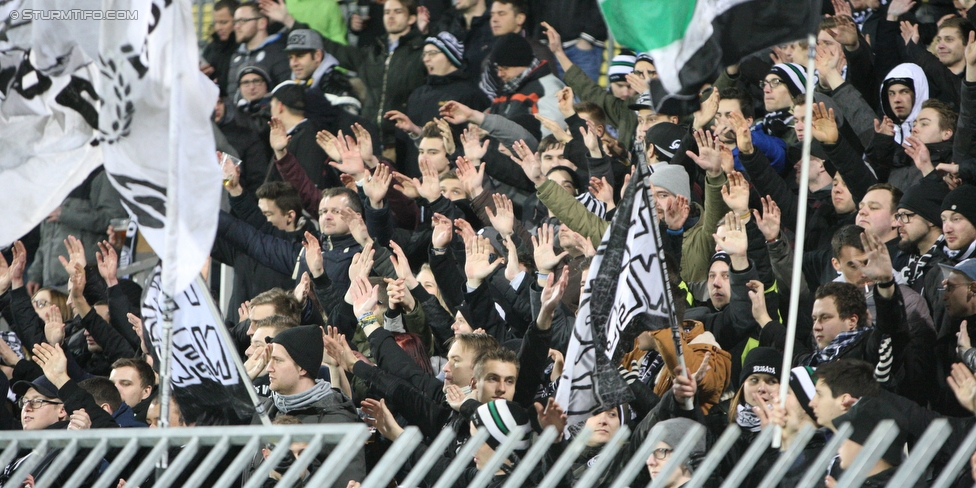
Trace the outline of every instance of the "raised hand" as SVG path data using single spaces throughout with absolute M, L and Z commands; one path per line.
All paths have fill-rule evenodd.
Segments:
M 11 282 L 10 271 L 8 264 L 4 256 L 0 253 L 0 295 L 6 292 L 10 287 Z
M 840 64 L 842 57 L 841 46 L 835 45 L 817 45 L 815 59 L 817 69 L 820 74 L 820 84 L 828 88 L 833 88 L 844 82 L 840 72 Z
M 456 163 L 456 174 L 469 198 L 474 199 L 484 191 L 483 184 L 486 164 L 479 164 L 477 167 L 466 158 L 458 156 Z
M 613 187 L 609 183 L 605 177 L 598 179 L 594 177 L 590 178 L 589 192 L 599 200 L 607 205 L 607 211 L 615 207 L 613 197 Z
M 443 139 L 445 146 L 446 154 L 454 154 L 456 151 L 456 147 L 452 130 L 449 122 L 442 118 L 434 118 L 434 121 Z
M 633 73 L 629 73 L 625 75 L 625 79 L 633 91 L 638 94 L 642 94 L 649 91 L 649 81 L 644 79 L 637 75 Z
M 373 240 L 369 234 L 365 223 L 361 214 L 347 207 L 340 209 L 340 218 L 349 228 L 349 232 L 360 245 L 364 247 L 367 243 L 371 244 Z
M 470 223 L 463 219 L 459 218 L 454 220 L 454 224 L 456 233 L 460 236 L 465 244 L 466 244 L 477 235 Z
M 360 277 L 368 277 L 373 266 L 374 250 L 371 242 L 369 244 L 365 245 L 360 253 L 356 253 L 353 258 L 350 265 L 348 275 L 351 281 L 355 280 Z
M 340 172 L 352 175 L 358 179 L 365 172 L 365 165 L 359 145 L 355 139 L 351 136 L 344 136 L 340 129 L 335 143 L 341 155 L 341 160 L 330 161 L 329 165 L 335 168 Z
M 76 263 L 74 272 L 69 278 L 69 293 L 71 300 L 71 304 L 75 312 L 81 317 L 85 317 L 90 310 L 90 307 L 84 295 L 84 291 L 86 284 L 86 275 L 84 270 L 79 263 Z
M 418 189 L 419 196 L 430 202 L 436 201 L 441 195 L 441 191 L 439 181 L 439 177 L 432 163 L 424 161 L 419 161 L 419 165 L 421 172 L 421 179 L 412 178 L 412 183 Z
M 516 154 L 510 157 L 512 160 L 521 166 L 527 177 L 538 187 L 546 181 L 546 176 L 542 173 L 541 164 L 536 157 L 534 153 L 523 140 L 513 143 L 513 148 Z
M 117 277 L 118 267 L 118 257 L 114 247 L 111 246 L 108 241 L 103 241 L 98 243 L 100 251 L 96 252 L 96 260 L 99 272 L 108 287 L 114 286 L 119 283 Z
M 888 4 L 887 20 L 892 21 L 898 21 L 898 17 L 907 13 L 916 5 L 916 2 L 909 0 L 894 0 Z
M 879 119 L 874 119 L 874 129 L 876 133 L 883 134 L 889 136 L 894 136 L 894 122 L 888 116 L 884 116 L 883 120 L 879 122 Z
M 558 123 L 553 120 L 536 113 L 534 116 L 541 124 L 545 128 L 549 130 L 557 141 L 562 144 L 566 144 L 572 140 L 573 136 L 559 125 Z
M 711 93 L 707 99 L 702 103 L 700 109 L 694 113 L 693 127 L 696 131 L 708 125 L 715 116 L 718 111 L 718 107 L 720 99 L 720 94 L 718 88 L 713 88 Z
M 353 303 L 352 303 L 355 315 L 359 318 L 368 312 L 373 312 L 378 303 L 378 293 L 379 285 L 371 285 L 368 278 L 360 275 L 350 286 Z
M 543 223 L 538 230 L 538 237 L 532 235 L 532 239 L 534 250 L 534 258 L 537 270 L 541 273 L 551 273 L 563 258 L 567 256 L 568 252 L 563 252 L 557 255 L 554 250 L 555 237 L 553 228 L 547 223 Z
M 287 132 L 283 123 L 278 117 L 272 117 L 269 123 L 270 131 L 269 142 L 275 154 L 276 159 L 281 159 L 285 154 L 287 146 L 290 141 L 291 137 Z
M 65 384 L 69 379 L 67 372 L 67 359 L 59 343 L 53 345 L 40 342 L 35 344 L 32 351 L 34 356 L 34 360 L 43 370 L 45 375 L 55 386 L 59 388 Z
M 779 238 L 781 219 L 781 210 L 771 196 L 767 195 L 761 199 L 763 208 L 761 216 L 758 210 L 753 209 L 753 216 L 760 230 L 769 243 Z
M 408 289 L 413 289 L 419 284 L 415 276 L 410 267 L 410 264 L 403 249 L 396 242 L 391 240 L 390 245 L 393 252 L 390 258 L 398 278 L 403 280 Z
M 966 46 L 964 53 L 964 56 L 967 64 L 966 75 L 966 80 L 971 82 L 976 80 L 976 32 L 969 32 L 969 41 Z
M 470 121 L 480 125 L 483 120 L 483 113 L 479 117 L 480 112 L 476 111 L 457 101 L 450 101 L 440 107 L 439 115 L 450 123 L 455 125 L 464 124 Z
M 672 391 L 675 401 L 680 405 L 684 405 L 688 400 L 693 400 L 697 392 L 698 384 L 697 380 L 694 375 L 689 375 L 685 373 L 684 368 L 678 366 L 673 370 L 674 380 L 672 387 Z
M 371 207 L 375 209 L 380 209 L 384 207 L 384 201 L 393 178 L 392 172 L 389 167 L 383 164 L 378 164 L 372 173 L 367 169 L 365 173 L 365 181 L 363 185 L 363 190 L 369 201 Z
M 728 175 L 728 185 L 722 187 L 721 190 L 723 199 L 726 204 L 737 216 L 742 217 L 749 215 L 749 184 L 740 172 L 734 171 Z
M 355 136 L 359 144 L 361 156 L 367 167 L 374 168 L 379 164 L 379 160 L 374 154 L 374 149 L 372 137 L 368 130 L 358 123 L 354 123 L 352 127 Z
M 601 146 L 599 137 L 596 132 L 595 127 L 592 122 L 587 121 L 586 126 L 580 127 L 580 131 L 591 158 L 600 158 L 604 155 L 601 150 Z
M 536 321 L 537 327 L 541 330 L 547 330 L 551 327 L 552 321 L 552 317 L 557 305 L 561 301 L 568 284 L 569 269 L 568 265 L 564 265 L 558 281 L 555 277 L 554 273 L 550 273 L 541 296 L 541 307 Z
M 696 154 L 692 151 L 686 151 L 686 154 L 701 168 L 705 171 L 707 175 L 712 177 L 720 175 L 722 170 L 720 149 L 721 143 L 713 136 L 710 130 L 695 130 L 694 136 L 700 152 Z
M 824 103 L 820 102 L 813 105 L 813 116 L 811 126 L 811 132 L 815 139 L 825 144 L 835 144 L 839 138 L 839 133 L 833 109 L 828 109 Z
M 505 273 L 506 280 L 510 282 L 516 278 L 521 271 L 517 247 L 511 238 L 507 238 L 503 241 L 506 247 L 507 255 Z
M 56 305 L 50 305 L 46 311 L 46 314 L 42 317 L 45 323 L 44 325 L 45 339 L 50 344 L 59 344 L 64 340 L 65 334 L 65 325 L 60 308 Z
M 371 399 L 367 399 L 362 401 L 361 406 L 362 410 L 367 414 L 366 423 L 375 428 L 382 435 L 390 440 L 396 440 L 403 431 L 403 428 L 399 426 L 392 414 L 385 404 L 385 398 L 378 401 Z
M 968 322 L 965 320 L 963 320 L 960 325 L 960 330 L 957 334 L 957 353 L 960 357 L 968 350 L 972 348 L 972 345 L 970 337 L 968 333 Z
M 13 257 L 8 270 L 8 275 L 10 279 L 12 289 L 17 289 L 24 286 L 23 275 L 25 270 L 27 253 L 25 248 L 21 241 L 17 240 L 14 244 L 12 249 L 13 253 Z
M 575 114 L 574 103 L 575 96 L 572 87 L 566 86 L 555 93 L 555 97 L 557 101 L 558 108 L 561 114 L 564 118 L 568 118 Z
M 863 231 L 861 234 L 861 240 L 865 254 L 864 262 L 853 261 L 854 264 L 863 275 L 874 283 L 886 283 L 893 280 L 893 272 L 891 260 L 887 247 L 879 238 Z M 878 287 L 882 293 L 886 289 Z
M 736 144 L 741 153 L 746 154 L 753 154 L 754 148 L 752 141 L 751 130 L 749 124 L 741 113 L 735 111 L 730 114 L 729 119 L 736 136 Z
M 899 25 L 902 38 L 906 46 L 911 43 L 919 44 L 920 37 L 917 24 L 913 24 L 907 21 L 901 21 Z
M 240 174 L 241 176 L 240 159 L 232 158 L 229 154 L 217 151 L 217 156 L 220 163 L 223 176 L 223 186 L 230 196 L 238 196 L 243 193 L 243 189 L 240 184 Z M 114 228 L 110 224 L 109 229 L 109 239 L 114 240 Z
M 554 398 L 550 397 L 545 407 L 540 403 L 536 402 L 534 405 L 540 426 L 544 429 L 550 426 L 554 427 L 559 434 L 557 439 L 561 439 L 566 426 L 568 422 L 568 418 L 560 406 L 556 402 Z
M 858 30 L 852 19 L 850 11 L 850 7 L 845 0 L 834 0 L 834 4 L 838 3 L 847 5 L 846 13 L 836 12 L 834 18 L 837 23 L 836 28 L 828 30 L 828 33 L 840 44 L 846 49 L 853 52 L 859 48 L 859 41 Z
M 479 131 L 471 128 L 465 128 L 462 134 L 461 139 L 465 157 L 471 161 L 481 161 L 489 148 L 490 141 L 486 138 L 482 144 L 479 138 Z
M 688 199 L 682 195 L 677 195 L 671 202 L 665 211 L 664 216 L 665 223 L 670 230 L 676 231 L 682 229 L 690 213 L 690 205 Z
M 396 110 L 391 110 L 384 113 L 384 118 L 390 120 L 394 121 L 396 128 L 404 131 L 416 137 L 422 133 L 422 128 L 417 125 L 405 114 Z
M 76 410 L 69 416 L 69 425 L 67 426 L 67 430 L 83 430 L 91 428 L 91 420 L 84 408 Z
M 67 273 L 72 277 L 76 271 L 78 263 L 82 269 L 87 266 L 87 262 L 84 247 L 80 240 L 70 235 L 63 241 L 68 252 L 69 260 L 62 256 L 57 257 Z
M 270 359 L 272 347 L 272 345 L 266 345 L 268 346 L 258 348 L 253 352 L 251 356 L 247 358 L 244 364 L 245 369 L 250 379 L 253 380 L 261 376 L 267 375 L 267 365 Z
M 734 268 L 741 270 L 748 266 L 747 262 L 744 266 L 736 266 L 736 258 L 745 259 L 748 248 L 748 241 L 744 227 L 744 223 L 738 218 L 734 212 L 728 212 L 725 217 L 725 231 L 723 237 L 716 234 L 712 234 L 717 246 L 723 251 L 729 254 L 732 259 Z
M 493 262 L 489 262 L 490 255 L 495 251 L 487 238 L 480 236 L 476 236 L 467 242 L 465 250 L 466 259 L 464 270 L 469 286 L 476 288 L 480 285 L 482 281 L 498 268 L 502 261 L 497 259 Z
M 506 238 L 510 237 L 514 232 L 515 215 L 512 202 L 508 197 L 503 194 L 495 193 L 492 196 L 496 211 L 492 212 L 491 207 L 485 207 L 488 216 L 492 227 Z
M 761 328 L 772 320 L 768 313 L 765 298 L 765 292 L 763 283 L 758 280 L 750 280 L 746 285 L 752 305 L 751 311 L 754 318 Z
M 424 6 L 418 6 L 417 11 L 417 27 L 419 31 L 426 34 L 431 19 L 430 12 L 428 8 Z
M 546 22 L 542 22 L 541 25 L 547 38 L 550 51 L 555 55 L 561 54 L 565 55 L 562 46 L 561 35 L 550 25 Z
M 295 288 L 293 294 L 300 304 L 304 304 L 310 290 L 311 284 L 311 280 L 309 272 L 304 272 L 301 279 L 299 283 Z
M 446 249 L 450 244 L 454 233 L 452 221 L 446 217 L 438 213 L 434 213 L 432 217 L 432 224 L 433 230 L 431 240 L 432 238 L 432 247 L 439 249 Z
M 906 154 L 912 158 L 918 170 L 925 176 L 935 170 L 935 168 L 931 160 L 930 152 L 926 145 L 918 137 L 912 136 L 908 136 L 902 145 Z
M 320 146 L 330 159 L 334 161 L 341 162 L 342 160 L 342 153 L 339 148 L 338 142 L 338 138 L 330 132 L 326 130 L 321 130 L 316 133 L 316 143 Z
M 324 268 L 323 259 L 320 243 L 317 237 L 306 230 L 304 237 L 303 246 L 305 250 L 305 258 L 306 264 L 313 278 L 318 278 L 325 272 Z M 247 315 L 240 315 L 243 317 Z
M 957 399 L 962 406 L 971 412 L 976 411 L 976 378 L 966 365 L 959 363 L 953 363 L 951 371 L 951 375 L 947 379 L 948 384 L 953 391 Z
M 852 17 L 852 10 L 850 5 L 847 0 L 831 0 L 834 10 L 834 14 L 835 18 L 842 16 Z

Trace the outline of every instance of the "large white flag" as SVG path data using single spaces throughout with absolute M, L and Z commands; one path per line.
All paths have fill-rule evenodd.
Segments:
M 105 11 L 137 11 L 138 20 L 102 21 L 98 66 L 101 74 L 97 88 L 103 102 L 99 113 L 99 129 L 105 167 L 131 217 L 139 222 L 139 230 L 163 261 L 162 288 L 168 294 L 185 289 L 199 273 L 211 249 L 216 232 L 222 176 L 215 155 L 215 144 L 210 119 L 218 94 L 218 88 L 199 71 L 199 59 L 189 0 L 104 0 Z
M 665 329 L 670 325 L 668 301 L 666 297 L 660 249 L 650 198 L 641 178 L 634 177 L 628 188 L 592 262 L 580 305 L 555 399 L 568 415 L 568 426 L 584 422 L 590 415 L 633 400 L 633 395 L 616 370 L 621 356 L 632 349 L 634 339 L 641 331 Z

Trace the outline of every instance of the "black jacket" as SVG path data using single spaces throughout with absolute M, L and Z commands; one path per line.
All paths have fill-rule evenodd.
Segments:
M 490 51 L 495 39 L 490 26 L 490 10 L 486 10 L 482 15 L 471 19 L 471 28 L 467 27 L 463 13 L 452 7 L 442 14 L 440 19 L 429 28 L 428 32 L 432 35 L 442 32 L 449 32 L 463 44 L 464 48 L 463 58 L 465 63 L 464 70 L 472 79 L 480 74 L 482 63 Z
M 235 33 L 232 31 L 229 37 L 226 41 L 221 41 L 216 33 L 212 33 L 210 42 L 205 46 L 202 52 L 202 58 L 214 68 L 214 73 L 211 78 L 216 79 L 222 93 L 227 94 L 228 82 L 231 60 L 239 44 L 236 40 Z
M 244 43 L 239 44 L 231 59 L 228 75 L 227 94 L 233 96 L 238 92 L 238 74 L 243 67 L 250 66 L 257 66 L 263 69 L 271 78 L 271 83 L 268 87 L 269 92 L 280 83 L 291 79 L 291 70 L 287 54 L 283 52 L 287 41 L 287 32 L 278 32 L 269 36 L 262 44 L 252 51 L 248 51 Z
M 271 160 L 273 154 L 266 134 L 262 131 L 257 130 L 253 122 L 248 115 L 239 113 L 233 105 L 228 100 L 224 117 L 216 123 L 222 134 L 226 137 L 228 142 L 236 149 L 242 160 L 240 185 L 253 194 L 265 180 Z
M 289 133 L 291 137 L 287 147 L 288 153 L 293 154 L 308 176 L 317 188 L 323 189 L 342 185 L 337 171 L 326 164 L 327 156 L 323 149 L 316 143 L 316 127 L 307 119 L 293 127 Z M 267 181 L 281 181 L 282 178 L 276 167 L 272 165 L 269 169 Z
M 536 30 L 535 37 L 542 39 L 546 37 L 540 25 L 541 22 L 547 22 L 559 33 L 564 41 L 571 41 L 583 38 L 590 42 L 601 43 L 607 39 L 608 31 L 598 4 L 598 0 L 544 0 L 533 3 L 532 16 L 535 20 Z

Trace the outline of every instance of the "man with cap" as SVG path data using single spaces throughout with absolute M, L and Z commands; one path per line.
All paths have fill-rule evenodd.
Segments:
M 951 372 L 953 363 L 957 362 L 964 351 L 971 346 L 968 330 L 968 324 L 976 324 L 976 258 L 971 258 L 954 265 L 947 263 L 939 263 L 943 278 L 940 289 L 944 307 L 944 317 L 938 327 L 938 340 L 936 348 L 937 375 L 940 391 L 933 408 L 944 415 L 955 416 L 966 415 L 946 381 Z
M 238 91 L 229 93 L 235 100 L 237 111 L 248 121 L 248 125 L 255 131 L 260 134 L 266 133 L 267 124 L 270 119 L 270 91 L 273 87 L 271 79 L 265 71 L 259 66 L 244 66 L 239 72 L 237 77 L 238 83 Z
M 284 36 L 281 32 L 269 35 L 268 30 L 269 18 L 264 15 L 256 2 L 248 2 L 239 6 L 233 13 L 234 32 L 236 39 L 240 44 L 230 62 L 229 73 L 238 74 L 244 66 L 260 66 L 269 76 L 268 89 L 276 84 L 289 79 L 291 75 L 288 60 L 283 51 L 286 44 Z M 238 88 L 238 76 L 228 79 L 227 93 L 235 93 Z
M 454 486 L 467 486 L 488 463 L 500 445 L 506 441 L 511 432 L 517 428 L 523 428 L 523 438 L 516 444 L 513 452 L 503 462 L 489 482 L 489 486 L 501 486 L 531 447 L 531 427 L 529 415 L 521 406 L 514 402 L 506 400 L 493 400 L 479 407 L 471 417 L 469 434 L 474 435 L 481 426 L 489 432 L 488 439 L 479 447 L 474 456 L 475 468 L 467 468 Z M 542 470 L 535 470 L 535 482 L 541 481 Z M 441 472 L 432 473 L 434 478 L 439 477 Z
M 535 58 L 528 41 L 519 34 L 507 34 L 497 39 L 489 59 L 501 82 L 489 112 L 510 119 L 530 117 L 536 113 L 555 121 L 563 120 L 554 94 L 565 86 L 556 76 L 552 74 L 546 61 Z M 550 130 L 542 128 L 543 135 L 548 135 Z
M 292 73 L 292 80 L 306 88 L 320 91 L 332 105 L 340 107 L 354 115 L 358 115 L 362 107 L 361 103 L 355 96 L 351 85 L 347 76 L 335 69 L 339 63 L 337 59 L 324 51 L 322 38 L 316 31 L 309 29 L 300 29 L 289 32 L 287 45 L 284 51 L 287 55 Z
M 651 126 L 640 139 L 643 139 L 647 164 L 654 166 L 660 163 L 670 163 L 679 148 L 687 130 L 672 122 L 668 121 L 662 121 Z
M 495 0 L 490 3 L 490 26 L 493 37 L 488 47 L 488 55 L 483 58 L 480 67 L 480 75 L 471 74 L 473 78 L 477 76 L 479 80 L 479 87 L 490 99 L 494 98 L 501 83 L 493 66 L 490 61 L 490 53 L 493 47 L 495 39 L 510 34 L 517 34 L 525 38 L 529 43 L 536 58 L 547 61 L 551 74 L 558 75 L 556 60 L 551 49 L 529 34 L 524 27 L 530 13 L 528 3 L 524 0 Z
M 838 455 L 841 469 L 849 469 L 857 458 L 868 439 L 882 421 L 894 417 L 889 412 L 890 406 L 880 398 L 867 397 L 860 400 L 847 412 L 834 420 L 835 425 L 851 424 L 853 431 L 850 437 L 842 443 L 838 451 Z M 905 434 L 900 430 L 894 440 L 874 466 L 868 472 L 868 476 L 860 486 L 867 487 L 879 487 L 886 486 L 896 472 L 895 468 L 901 464 L 906 440 Z M 831 487 L 835 485 L 837 481 L 829 474 L 825 480 L 826 486 Z
M 419 176 L 420 172 L 417 163 L 418 154 L 414 141 L 419 139 L 424 126 L 438 116 L 440 107 L 450 101 L 456 101 L 476 111 L 482 111 L 489 107 L 489 101 L 471 78 L 463 70 L 464 54 L 468 48 L 448 32 L 441 32 L 426 39 L 423 48 L 423 61 L 428 73 L 425 84 L 417 88 L 410 94 L 405 111 L 392 110 L 385 113 L 383 118 L 392 120 L 411 140 L 403 142 L 407 149 L 403 170 L 408 176 Z M 465 127 L 454 125 L 451 130 L 456 140 Z
M 647 133 L 654 125 L 665 122 L 669 122 L 676 125 L 679 117 L 656 112 L 653 107 L 653 102 L 649 92 L 638 94 L 638 98 L 632 103 L 627 108 L 636 113 L 636 129 L 635 142 L 632 152 L 636 155 L 636 159 L 641 162 L 647 164 L 651 164 L 646 153 L 647 146 L 643 143 Z
M 325 152 L 316 141 L 316 129 L 306 117 L 306 89 L 301 85 L 292 81 L 287 81 L 277 85 L 271 95 L 270 109 L 272 117 L 280 120 L 287 136 L 287 145 L 284 151 L 277 147 L 281 143 L 272 137 L 270 141 L 276 162 L 282 160 L 287 153 L 293 155 L 316 188 L 323 189 L 337 186 L 341 184 L 336 170 L 326 165 L 327 157 Z M 272 169 L 268 176 L 268 181 L 278 181 L 282 179 L 277 167 Z M 297 189 L 301 186 L 293 184 Z
M 267 369 L 272 395 L 262 406 L 272 420 L 279 415 L 289 415 L 299 418 L 302 423 L 353 423 L 359 421 L 358 413 L 351 399 L 325 380 L 317 379 L 317 375 L 323 360 L 324 349 L 322 328 L 318 326 L 300 326 L 282 331 L 272 340 L 268 354 L 270 358 Z M 364 453 L 361 449 L 332 486 L 336 488 L 343 488 L 351 480 L 362 481 L 365 475 L 365 460 Z M 318 458 L 320 463 L 330 452 L 322 452 Z M 256 415 L 252 424 L 261 423 Z

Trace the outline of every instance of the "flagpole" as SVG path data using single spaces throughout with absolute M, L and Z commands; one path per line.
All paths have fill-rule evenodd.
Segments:
M 652 227 L 657 247 L 657 253 L 665 289 L 665 302 L 667 306 L 669 322 L 679 365 L 684 373 L 690 378 L 691 374 L 687 369 L 681 339 L 681 331 L 676 319 L 672 291 L 665 256 L 664 246 L 662 245 L 658 217 L 650 199 L 654 198 L 651 196 L 650 174 L 649 167 L 645 164 L 637 162 L 638 172 L 642 183 L 648 191 L 642 192 L 645 204 L 652 216 Z M 686 398 L 683 403 L 684 410 L 691 410 L 695 407 L 692 398 Z
M 814 75 L 816 39 L 813 35 L 808 35 L 808 62 L 806 68 L 806 77 L 804 123 L 805 132 L 802 147 L 801 172 L 798 199 L 798 209 L 795 233 L 795 239 L 786 340 L 781 371 L 779 400 L 781 405 L 785 410 L 789 386 L 789 380 L 795 341 L 803 258 L 807 212 L 808 184 L 812 138 L 811 131 L 813 109 Z M 781 439 L 780 429 L 778 425 L 773 441 L 773 448 L 779 448 Z

